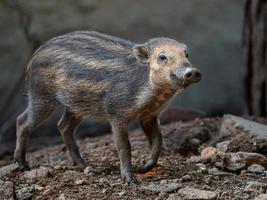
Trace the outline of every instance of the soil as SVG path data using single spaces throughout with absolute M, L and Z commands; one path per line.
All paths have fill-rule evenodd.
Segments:
M 89 167 L 84 171 L 80 171 L 70 162 L 64 145 L 60 145 L 44 148 L 43 149 L 28 153 L 28 159 L 31 169 L 39 169 L 41 166 L 49 169 L 48 175 L 37 177 L 31 180 L 25 178 L 25 174 L 17 171 L 8 175 L 4 180 L 9 180 L 15 184 L 16 194 L 23 188 L 31 188 L 27 199 L 82 199 L 155 199 L 167 199 L 170 193 L 175 193 L 181 188 L 188 186 L 203 190 L 216 191 L 218 199 L 252 199 L 265 191 L 267 182 L 267 173 L 255 174 L 257 173 L 249 173 L 244 170 L 237 173 L 231 173 L 220 170 L 212 173 L 216 168 L 210 163 L 202 164 L 190 163 L 186 160 L 192 155 L 197 155 L 204 147 L 214 143 L 218 138 L 221 118 L 207 118 L 205 119 L 198 119 L 188 122 L 178 122 L 162 126 L 163 138 L 163 149 L 157 166 L 151 171 L 145 174 L 135 173 L 141 184 L 136 185 L 128 185 L 123 182 L 120 176 L 119 161 L 111 134 L 99 137 L 89 138 L 79 141 L 80 150 L 88 162 Z M 140 128 L 130 132 L 130 137 L 132 148 L 132 158 L 134 167 L 138 167 L 149 153 L 148 143 Z M 199 141 L 191 144 L 197 146 L 192 148 L 185 145 L 190 138 L 188 140 L 188 135 L 192 135 L 197 129 L 203 132 L 203 129 L 208 132 L 208 137 L 198 138 Z M 153 184 L 161 187 L 170 182 L 177 184 L 177 187 L 171 191 L 163 192 L 159 189 L 152 190 L 145 187 Z M 245 187 L 249 181 L 257 181 L 263 184 L 259 190 L 255 189 L 246 191 Z M 12 163 L 11 157 L 7 157 L 0 161 L 0 167 Z

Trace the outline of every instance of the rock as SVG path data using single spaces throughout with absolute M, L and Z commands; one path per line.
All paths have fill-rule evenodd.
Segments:
M 181 200 L 183 199 L 179 196 L 180 195 L 176 193 L 174 194 L 170 194 L 167 200 Z
M 149 191 L 155 193 L 161 193 L 159 192 L 169 193 L 174 192 L 181 188 L 181 184 L 174 182 L 169 182 L 171 183 L 161 184 L 163 185 L 152 183 L 151 183 L 146 186 L 141 186 L 142 189 L 146 191 Z
M 28 182 L 34 181 L 35 179 L 40 178 L 44 178 L 48 177 L 50 173 L 50 169 L 46 167 L 39 167 L 41 168 L 30 170 L 31 171 L 27 171 L 22 174 L 23 178 L 27 179 Z
M 213 200 L 217 198 L 217 194 L 216 193 L 211 191 L 203 190 L 196 189 L 192 187 L 187 187 L 183 188 L 178 191 L 178 195 L 183 199 L 193 200 Z
M 87 166 L 84 170 L 84 174 L 91 174 L 89 173 L 93 172 L 93 170 L 92 166 Z
M 1 167 L 0 170 L 0 178 L 8 175 L 17 170 L 19 167 L 17 163 L 15 163 L 5 166 Z
M 208 170 L 208 174 L 212 175 L 216 175 L 219 174 L 220 171 L 218 171 L 220 170 L 215 167 L 212 168 Z
M 192 180 L 192 177 L 188 174 L 186 175 L 185 175 L 180 178 L 180 182 L 186 182 Z
M 227 150 L 229 145 L 231 142 L 232 141 L 226 141 L 218 143 L 216 145 L 217 152 L 220 154 L 226 153 Z
M 169 195 L 166 193 L 162 192 L 158 195 L 159 196 L 154 199 L 156 200 L 165 200 Z
M 54 187 L 50 185 L 48 185 L 47 187 L 46 185 L 44 192 L 43 190 L 42 195 L 46 196 L 51 195 L 54 191 Z
M 253 164 L 251 165 L 247 168 L 248 172 L 254 173 L 258 173 L 259 174 L 264 172 L 265 170 L 266 169 L 262 166 L 258 164 Z
M 252 121 L 239 117 L 232 115 L 224 115 L 221 125 L 219 136 L 222 139 L 231 137 L 231 141 L 228 145 L 226 144 L 220 144 L 225 146 L 221 147 L 224 148 L 223 152 L 225 153 L 225 149 L 230 152 L 244 151 L 245 152 L 254 152 L 266 154 L 267 152 L 267 125 L 262 124 Z M 218 146 L 219 148 L 217 148 L 219 153 L 221 153 L 221 151 L 219 150 L 220 146 Z
M 55 200 L 67 200 L 67 199 L 64 194 L 62 194 Z
M 44 190 L 44 187 L 39 185 L 36 185 L 34 186 L 35 190 L 40 191 Z
M 202 162 L 202 160 L 201 156 L 192 156 L 186 160 L 186 162 L 191 163 L 197 163 Z
M 16 195 L 18 200 L 26 200 L 31 199 L 31 198 L 33 195 L 34 190 L 34 186 L 28 186 L 24 187 L 20 189 L 16 190 Z
M 81 179 L 80 180 L 76 180 L 75 183 L 75 184 L 80 185 L 82 185 L 86 183 L 86 181 Z
M 207 171 L 207 169 L 205 165 L 201 163 L 197 163 L 196 166 L 198 167 L 197 172 L 200 173 L 206 173 Z
M 117 194 L 120 196 L 122 196 L 126 194 L 126 191 L 124 190 L 120 192 Z
M 208 128 L 204 127 L 196 127 L 192 128 L 188 131 L 191 132 L 193 138 L 195 138 L 199 140 L 201 144 L 202 143 L 203 143 L 209 140 L 210 138 L 210 133 Z
M 217 150 L 216 148 L 212 147 L 207 147 L 203 149 L 201 153 L 201 158 L 204 160 L 210 160 L 216 156 Z
M 267 200 L 267 194 L 261 194 L 257 196 L 254 200 Z
M 213 147 L 207 147 L 203 149 L 200 156 L 191 156 L 188 160 L 187 158 L 187 162 L 191 163 L 206 162 L 207 162 L 215 158 L 217 154 L 217 149 Z
M 7 200 L 13 200 L 17 199 L 15 195 L 14 184 L 12 182 L 8 181 L 6 181 L 0 180 L 0 199 Z
M 266 188 L 266 184 L 263 183 L 258 181 L 251 181 L 247 182 L 247 183 L 244 189 L 244 192 L 257 192 L 262 193 L 265 188 Z
M 255 135 L 259 138 L 267 139 L 267 126 L 256 122 L 252 121 L 239 117 L 232 115 L 224 115 L 223 118 L 221 126 L 220 133 L 222 135 L 230 135 L 230 134 L 242 131 L 246 132 L 250 134 Z
M 225 153 L 223 161 L 224 159 L 223 167 L 231 171 L 235 172 L 243 169 L 253 164 L 257 164 L 261 165 L 265 167 L 267 166 L 267 159 L 264 155 L 256 153 L 248 152 L 237 152 L 235 153 Z

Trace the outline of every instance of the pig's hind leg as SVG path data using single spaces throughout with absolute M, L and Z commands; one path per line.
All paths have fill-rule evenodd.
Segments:
M 19 166 L 22 171 L 30 169 L 27 162 L 26 159 L 26 149 L 28 138 L 31 132 L 41 124 L 44 120 L 48 118 L 51 114 L 57 107 L 57 105 L 52 103 L 48 103 L 45 101 L 39 98 L 29 98 L 29 103 L 27 108 L 22 114 L 18 116 L 16 124 L 16 148 L 14 154 L 14 162 L 18 162 Z
M 78 166 L 80 169 L 84 169 L 87 165 L 85 160 L 84 160 L 80 154 L 78 146 L 75 140 L 74 134 L 76 129 L 80 123 L 82 119 L 82 117 L 78 117 L 76 116 L 66 108 L 64 113 L 62 117 L 58 123 L 58 128 L 62 136 L 66 146 L 70 154 L 70 156 L 74 164 Z
M 144 163 L 144 165 L 139 168 L 138 171 L 141 173 L 145 173 L 152 169 L 157 163 L 161 148 L 162 144 L 162 138 L 158 123 L 157 119 L 158 118 L 153 116 L 153 117 L 142 119 L 141 118 L 140 123 L 144 131 L 144 132 L 148 139 L 150 144 L 150 148 L 151 150 L 150 154 L 148 158 Z

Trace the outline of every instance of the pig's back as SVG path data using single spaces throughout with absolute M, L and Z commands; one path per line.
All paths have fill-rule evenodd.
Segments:
M 138 64 L 132 53 L 132 48 L 134 43 L 123 39 L 95 32 L 81 31 L 77 31 L 53 38 L 39 48 L 33 56 L 29 66 L 29 70 L 30 76 L 40 76 L 31 79 L 32 85 L 48 85 L 47 87 L 54 90 L 53 93 L 59 102 L 70 108 L 73 112 L 83 114 L 89 113 L 93 115 L 101 116 L 105 113 L 106 105 L 114 107 L 120 101 L 120 108 L 125 107 L 133 106 L 136 95 L 141 87 L 147 82 L 149 72 L 148 67 Z M 45 80 L 47 76 L 50 80 Z

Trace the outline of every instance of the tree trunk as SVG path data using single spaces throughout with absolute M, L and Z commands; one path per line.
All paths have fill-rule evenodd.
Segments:
M 267 63 L 267 0 L 247 0 L 245 4 L 245 13 L 243 31 L 244 58 L 245 72 L 244 80 L 245 86 L 245 113 L 251 115 L 262 116 L 266 116 L 266 93 Z

